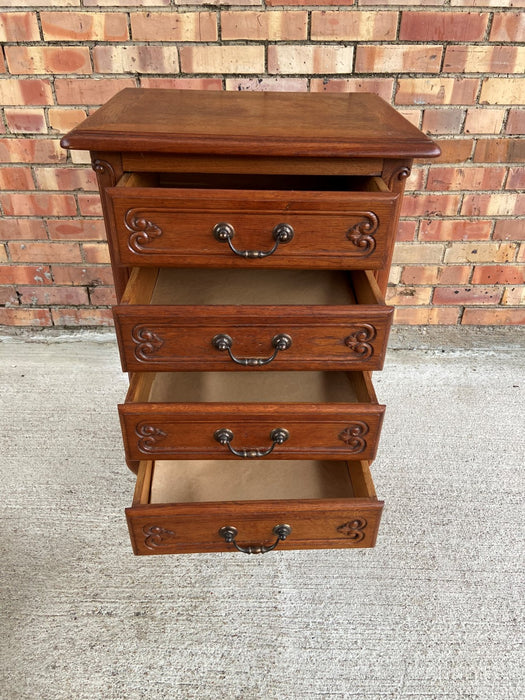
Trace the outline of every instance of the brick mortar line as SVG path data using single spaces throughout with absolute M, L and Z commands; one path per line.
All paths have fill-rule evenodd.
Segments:
M 136 14 L 159 13 L 194 14 L 198 12 L 266 12 L 279 11 L 292 12 L 303 11 L 311 13 L 312 11 L 321 12 L 333 11 L 350 13 L 364 11 L 372 12 L 385 11 L 396 11 L 416 13 L 465 14 L 503 14 L 507 13 L 520 14 L 522 7 L 512 7 L 487 5 L 473 6 L 452 6 L 451 4 L 420 6 L 401 3 L 395 4 L 360 5 L 358 1 L 353 5 L 318 5 L 314 2 L 307 5 L 229 5 L 226 1 L 223 5 L 202 4 L 143 6 L 139 5 L 131 6 L 90 6 L 80 5 L 55 7 L 52 3 L 31 6 L 21 5 L 0 7 L 0 14 L 15 12 L 34 14 L 43 12 L 50 13 L 101 14 Z
M 508 282 L 491 284 L 483 283 L 471 283 L 469 282 L 457 284 L 440 284 L 439 281 L 434 283 L 392 283 L 388 286 L 395 289 L 396 286 L 401 286 L 404 288 L 414 288 L 421 289 L 428 288 L 437 289 L 435 288 L 445 289 L 474 288 L 481 291 L 484 288 L 489 288 L 510 287 L 514 288 L 519 287 L 525 287 L 525 283 L 512 283 Z M 34 285 L 26 285 L 30 287 Z
M 44 42 L 44 34 L 41 21 L 40 12 L 41 11 L 37 11 L 35 12 L 34 12 L 37 23 L 39 34 L 42 42 L 43 40 Z
M 524 215 L 505 214 L 497 215 L 491 215 L 487 214 L 483 215 L 463 215 L 459 214 L 443 215 L 436 215 L 409 216 L 401 216 L 401 221 L 433 220 L 433 216 L 438 216 L 440 221 L 444 221 L 444 222 L 457 220 L 459 222 L 466 220 L 469 221 L 480 221 L 496 219 L 499 221 L 515 220 L 516 219 L 520 220 L 525 219 Z M 488 193 L 492 195 L 492 191 Z
M 405 195 L 421 197 L 425 195 L 430 196 L 451 196 L 463 194 L 467 196 L 472 195 L 521 195 L 525 193 L 525 188 L 472 189 L 461 188 L 463 189 L 449 190 L 445 189 L 437 190 L 420 189 L 414 190 L 407 190 Z M 56 195 L 62 196 L 67 195 L 75 196 L 76 195 L 98 196 L 98 190 L 69 189 L 71 190 L 60 189 L 38 188 L 32 189 L 3 189 L 0 194 L 20 194 L 29 195 L 33 194 Z M 495 216 L 521 218 L 525 219 L 525 215 L 505 214 L 501 214 L 489 215 L 483 215 L 461 216 L 461 218 L 476 219 L 491 218 Z M 6 215 L 6 218 L 32 218 L 31 215 Z M 403 215 L 401 220 L 417 220 L 417 216 Z M 459 215 L 444 214 L 439 216 L 444 219 L 453 218 Z M 95 219 L 102 219 L 102 216 L 91 215 L 90 218 Z M 49 215 L 52 219 L 55 215 Z
M 3 41 L 1 46 L 29 48 L 33 47 L 66 48 L 93 48 L 97 46 L 144 45 L 169 45 L 192 43 L 199 45 L 220 45 L 233 44 L 241 42 L 262 43 L 267 41 L 279 44 L 298 44 L 309 45 L 350 43 L 357 42 L 361 45 L 376 45 L 443 46 L 489 47 L 508 46 L 522 47 L 524 43 L 515 39 L 504 40 L 500 39 L 491 40 L 486 38 L 480 40 L 452 39 L 400 39 L 398 35 L 399 21 L 395 37 L 388 39 L 364 39 L 345 37 L 334 38 L 329 36 L 317 38 L 311 38 L 311 30 L 306 38 L 294 39 L 265 37 L 257 38 L 243 37 L 224 39 L 219 35 L 217 39 L 213 40 L 183 39 L 136 39 L 132 36 L 126 39 L 111 40 L 102 38 L 54 39 Z M 218 14 L 217 21 L 222 18 Z
M 473 140 L 476 144 L 479 141 L 499 140 L 508 141 L 525 141 L 525 135 L 519 134 L 504 134 L 500 133 L 494 134 L 472 133 L 448 134 L 428 132 L 438 142 L 452 142 Z M 60 140 L 64 133 L 43 133 L 26 131 L 28 132 L 12 132 L 0 134 L 0 139 L 37 140 Z M 428 166 L 432 168 L 438 167 L 457 166 L 466 167 L 487 165 L 509 165 L 515 167 L 521 165 L 523 161 L 489 161 L 471 162 L 463 161 L 451 163 L 447 162 L 443 163 L 439 161 Z M 67 162 L 59 163 L 51 162 L 1 161 L 0 166 L 5 165 L 12 166 L 35 165 L 64 166 Z M 241 80 L 249 79 L 283 77 L 297 79 L 307 79 L 307 74 L 296 76 L 283 76 L 279 74 L 273 74 L 262 76 L 254 74 L 245 74 L 234 78 Z M 86 105 L 74 104 L 62 104 L 58 105 L 49 105 L 50 108 L 80 109 Z M 90 167 L 85 163 L 71 163 L 75 167 Z M 435 109 L 436 105 L 421 105 L 419 109 L 431 108 Z M 499 105 L 500 109 L 512 109 L 513 105 Z M 478 105 L 456 105 L 463 108 L 478 107 Z M 170 76 L 151 76 L 155 79 L 163 79 Z M 176 78 L 186 78 L 187 76 L 178 74 Z M 101 105 L 88 105 L 91 108 L 97 108 Z M 22 108 L 15 105 L 7 107 Z M 321 80 L 329 80 L 329 78 L 321 78 Z M 396 105 L 401 109 L 404 105 Z
M 132 71 L 124 73 L 54 74 L 46 73 L 24 74 L 9 74 L 8 78 L 0 78 L 0 81 L 12 78 L 19 80 L 41 80 L 45 79 L 54 80 L 55 76 L 59 79 L 110 80 L 121 80 L 130 79 L 136 76 L 143 78 L 160 77 L 164 78 L 191 77 L 195 78 L 229 76 L 243 78 L 247 75 L 251 77 L 263 77 L 277 75 L 284 77 L 309 77 L 315 79 L 347 79 L 351 78 L 364 79 L 391 79 L 396 80 L 434 79 L 438 78 L 449 79 L 455 79 L 465 76 L 471 80 L 480 80 L 489 78 L 514 79 L 525 80 L 525 75 L 518 73 L 459 73 L 455 72 L 449 74 L 412 72 L 402 73 L 398 71 L 388 73 L 382 72 L 372 73 L 368 72 L 320 73 L 264 73 L 256 72 L 252 73 L 238 72 L 205 73 L 180 71 L 176 73 L 147 73 L 139 71 Z M 453 103 L 449 104 L 441 103 L 437 104 L 429 102 L 416 105 L 412 103 L 402 103 L 395 106 L 402 108 L 444 107 L 444 108 L 486 106 L 478 102 L 471 103 Z M 504 103 L 486 104 L 487 109 L 494 108 L 522 108 L 522 104 Z M 21 105 L 35 108 L 40 107 L 61 107 L 66 105 L 59 103 L 51 105 Z M 239 46 L 264 46 L 263 42 L 256 44 L 235 44 Z M 191 47 L 206 46 L 203 44 L 191 44 Z M 79 103 L 72 106 L 83 107 L 86 103 Z M 343 47 L 352 48 L 351 41 Z M 3 105 L 10 108 L 19 105 Z M 216 44 L 217 47 L 227 46 Z M 270 43 L 269 45 L 283 45 Z
M 399 37 L 401 29 L 402 13 L 401 11 L 398 11 L 395 36 L 394 41 L 396 42 L 400 40 Z
M 429 190 L 424 188 L 408 190 L 404 193 L 408 196 L 452 196 L 462 194 L 469 195 L 473 194 L 486 195 L 500 194 L 507 195 L 517 194 L 525 194 L 525 188 L 510 188 L 506 189 L 502 187 L 497 189 L 483 189 L 479 188 L 471 189 L 465 188 L 451 189 L 437 189 Z M 92 190 L 79 188 L 69 189 L 62 189 L 40 188 L 36 187 L 35 189 L 2 189 L 0 194 L 25 194 L 78 195 L 99 196 L 98 190 Z M 54 164 L 50 168 L 39 164 L 32 164 L 32 166 L 25 164 L 26 168 L 33 167 L 43 168 L 51 170 L 64 169 Z M 418 218 L 408 215 L 402 217 L 405 221 Z M 463 169 L 474 169 L 477 165 L 469 164 L 469 168 L 460 168 Z M 516 168 L 523 168 L 523 164 L 516 164 Z M 82 170 L 89 170 L 89 166 L 82 166 Z M 458 169 L 453 165 L 445 169 Z M 498 164 L 493 167 L 510 167 Z M 443 215 L 443 218 L 453 217 L 453 215 Z M 98 216 L 92 215 L 92 218 L 102 218 L 102 216 Z M 12 164 L 5 164 L 4 167 L 11 167 Z M 473 218 L 483 218 L 483 215 L 479 215 Z M 74 170 L 77 168 L 64 168 L 67 170 Z M 486 166 L 488 164 L 480 164 L 480 167 Z M 516 215 L 502 215 L 501 216 L 517 216 Z M 3 168 L 0 166 L 0 173 Z M 516 217 L 521 218 L 521 214 Z
M 5 133 L 10 133 L 6 119 L 5 114 L 5 110 L 4 108 L 8 105 L 2 105 L 2 108 L 0 108 L 0 117 L 1 123 L 4 127 L 5 131 Z M 7 62 L 5 58 L 3 44 L 0 48 L 4 60 L 4 64 L 7 70 Z M 2 138 L 3 134 L 0 134 L 0 138 Z
M 57 104 L 57 98 L 55 89 L 55 85 L 54 76 L 50 75 L 49 78 L 49 83 L 54 106 Z M 36 19 L 39 32 L 43 40 L 44 34 L 41 21 L 40 12 L 36 12 Z M 49 123 L 48 110 L 44 114 L 45 123 L 49 130 L 50 126 Z M 71 157 L 69 152 L 66 152 L 66 163 L 71 161 Z M 36 175 L 32 167 L 33 173 L 33 178 L 35 186 L 37 188 Z M 44 226 L 49 239 L 49 232 L 46 221 L 44 222 Z M 77 209 L 78 211 L 78 204 Z
M 422 195 L 431 196 L 450 196 L 462 194 L 469 195 L 474 194 L 485 195 L 502 194 L 504 195 L 521 194 L 525 193 L 525 188 L 514 188 L 504 189 L 503 187 L 496 189 L 483 189 L 479 188 L 473 189 L 461 188 L 452 190 L 448 189 L 441 189 L 429 190 L 424 188 L 411 190 L 406 190 L 405 195 L 422 197 Z M 34 194 L 69 195 L 73 196 L 78 194 L 92 196 L 99 196 L 98 190 L 91 190 L 78 188 L 70 189 L 60 189 L 42 188 L 36 187 L 36 189 L 2 189 L 0 195 L 7 194 L 20 194 L 29 195 Z M 62 169 L 60 166 L 53 165 L 49 170 Z M 407 215 L 402 218 L 407 220 L 418 217 Z M 33 167 L 45 167 L 38 164 L 33 164 Z M 457 166 L 452 166 L 446 169 L 457 169 Z M 102 218 L 102 216 L 98 216 L 92 215 L 92 218 Z M 89 170 L 88 166 L 82 166 L 82 169 Z M 470 170 L 477 166 L 469 165 Z M 449 217 L 454 215 L 443 215 L 444 218 Z M 75 168 L 65 168 L 68 170 L 75 170 Z M 484 218 L 480 215 L 473 218 Z M 500 216 L 517 216 L 512 214 L 507 215 Z M 11 216 L 17 217 L 20 215 L 12 215 Z M 505 167 L 498 165 L 494 167 Z M 517 167 L 524 167 L 518 164 Z M 7 164 L 8 168 L 12 164 Z M 518 214 L 518 219 L 522 216 Z
M 307 12 L 307 41 L 313 41 L 312 36 L 311 38 L 312 22 L 312 13 L 309 9 Z
M 77 261 L 73 262 L 41 262 L 37 261 L 27 262 L 13 261 L 11 267 L 13 268 L 31 266 L 29 267 L 48 266 L 63 268 L 68 268 L 72 267 L 76 269 L 81 269 L 87 267 L 91 268 L 93 267 L 102 269 L 110 269 L 110 263 L 85 263 Z M 76 285 L 66 283 L 55 286 L 73 286 L 75 287 L 86 286 L 88 283 Z M 6 283 L 9 285 L 13 284 L 20 285 L 24 285 L 27 283 Z M 55 243 L 63 243 L 65 242 L 56 240 Z M 98 285 L 101 286 L 110 286 L 108 285 Z M 20 241 L 24 243 L 29 241 Z
M 278 40 L 260 40 L 230 40 L 226 42 L 198 42 L 194 40 L 169 43 L 165 42 L 131 42 L 128 47 L 141 47 L 180 48 L 190 47 L 194 48 L 215 47 L 266 47 L 272 46 L 283 47 L 288 46 L 317 48 L 324 47 L 332 47 L 351 48 L 356 49 L 362 47 L 384 47 L 386 42 L 373 42 L 359 43 L 354 40 L 311 43 L 306 43 L 302 40 L 290 40 L 285 42 Z M 379 78 L 407 79 L 463 78 L 485 80 L 492 77 L 522 80 L 525 76 L 521 71 L 467 71 L 455 69 L 448 71 L 441 70 L 423 71 L 410 70 L 384 71 L 355 71 L 343 73 L 332 73 L 328 75 L 357 75 L 362 77 Z M 92 63 L 92 72 L 59 73 L 41 72 L 9 72 L 0 77 L 0 81 L 21 80 L 48 80 L 52 82 L 55 77 L 77 79 L 120 79 L 134 75 L 149 77 L 155 74 L 173 76 L 173 73 L 150 73 L 139 71 L 116 72 L 95 70 Z M 101 46 L 119 48 L 123 45 L 100 42 L 91 42 L 94 48 Z M 410 45 L 444 48 L 444 44 L 415 43 Z M 405 45 L 390 43 L 391 46 L 400 48 Z M 313 77 L 323 77 L 323 73 L 314 73 Z M 89 59 L 94 59 L 91 50 Z M 189 75 L 202 75 L 198 73 L 189 73 Z M 37 107 L 43 105 L 23 105 Z M 450 107 L 455 105 L 451 104 L 442 106 Z M 490 104 L 486 107 L 498 107 Z M 77 46 L 69 48 L 84 48 Z M 520 43 L 515 45 L 521 47 Z
M 51 2 L 33 6 L 21 5 L 0 6 L 0 14 L 15 12 L 34 14 L 43 12 L 50 13 L 99 14 L 143 14 L 152 13 L 193 14 L 197 12 L 269 12 L 276 11 L 295 12 L 299 11 L 310 12 L 327 12 L 331 11 L 353 13 L 358 13 L 362 11 L 374 12 L 383 11 L 400 11 L 416 13 L 429 13 L 452 14 L 456 13 L 479 14 L 503 14 L 507 13 L 520 14 L 522 8 L 514 7 L 486 5 L 474 6 L 452 6 L 451 4 L 420 6 L 401 3 L 393 4 L 366 4 L 362 5 L 357 2 L 353 5 L 319 5 L 314 2 L 304 5 L 230 5 L 226 2 L 218 5 L 208 4 L 199 4 L 144 6 L 139 5 L 87 6 L 83 5 L 63 6 L 56 7 Z
M 479 302 L 471 304 L 460 303 L 448 304 L 435 304 L 430 301 L 423 304 L 414 304 L 398 305 L 395 309 L 412 308 L 459 308 L 463 307 L 472 308 L 478 308 L 486 310 L 491 310 L 503 308 L 511 310 L 515 309 L 519 310 L 523 310 L 523 305 L 509 305 L 498 303 L 483 304 Z M 64 304 L 32 305 L 29 303 L 5 306 L 5 308 L 20 309 L 33 309 L 37 310 L 48 309 L 52 310 L 88 308 L 97 309 L 112 309 L 114 305 L 96 305 L 86 304 L 68 305 Z M 66 288 L 65 285 L 48 286 L 34 284 L 36 285 L 22 285 L 24 286 L 33 287 L 37 286 L 41 289 Z M 85 285 L 77 285 L 68 287 L 78 289 L 83 288 Z M 484 285 L 460 285 L 477 287 Z M 435 288 L 428 284 L 428 288 L 435 289 Z M 419 288 L 425 288 L 418 285 L 413 285 Z M 520 285 L 505 285 L 508 286 L 522 286 Z M 100 285 L 106 289 L 107 285 Z M 389 284 L 390 289 L 395 287 Z M 13 285 L 4 285 L 8 287 Z M 93 287 L 96 289 L 101 287 Z

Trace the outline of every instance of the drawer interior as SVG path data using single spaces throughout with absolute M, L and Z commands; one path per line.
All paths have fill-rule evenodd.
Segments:
M 219 173 L 169 173 L 157 172 L 143 173 L 125 173 L 116 186 L 133 187 L 192 189 L 275 191 L 325 191 L 344 192 L 389 191 L 382 178 L 367 176 L 328 175 L 324 176 L 314 175 L 253 174 L 231 173 L 227 174 Z
M 364 271 L 349 272 L 334 270 L 257 270 L 227 269 L 221 270 L 161 268 L 133 268 L 121 304 L 182 305 L 262 305 L 266 306 L 297 305 L 327 305 L 334 306 L 364 304 L 380 306 L 385 304 L 372 272 Z
M 320 372 L 286 371 L 264 373 L 231 371 L 233 372 L 179 372 L 137 373 L 133 374 L 126 402 L 131 403 L 151 402 L 156 403 L 264 403 L 280 402 L 316 404 L 323 403 L 367 403 L 378 404 L 368 372 Z
M 346 273 L 337 271 L 297 271 L 279 270 L 274 273 L 268 270 L 183 270 L 161 269 L 151 300 L 151 304 L 222 304 L 226 305 L 241 304 L 285 305 L 304 304 L 355 304 L 355 298 Z
M 352 498 L 375 498 L 375 489 L 370 475 L 368 463 L 363 461 L 281 460 L 267 460 L 264 465 L 230 460 L 208 460 L 180 461 L 159 460 L 140 463 L 134 505 L 147 504 L 207 502 L 218 501 L 235 501 Z

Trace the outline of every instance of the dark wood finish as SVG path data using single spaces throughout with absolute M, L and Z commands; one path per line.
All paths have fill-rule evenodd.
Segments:
M 358 157 L 430 157 L 439 155 L 439 148 L 377 95 L 359 93 L 341 94 L 239 92 L 185 91 L 126 88 L 62 139 L 61 143 L 66 148 L 97 150 L 218 155 L 265 156 Z
M 326 548 L 367 548 L 375 545 L 383 504 L 376 498 L 367 461 L 351 461 L 348 465 L 355 496 L 329 499 L 284 500 L 228 502 L 150 504 L 149 499 L 153 462 L 147 461 L 140 464 L 133 506 L 125 510 L 134 553 L 142 555 L 234 551 L 217 533 L 222 526 L 234 525 L 239 531 L 238 542 L 243 545 L 269 544 L 275 540 L 272 530 L 275 525 L 285 523 L 292 527 L 292 534 L 277 547 L 284 550 Z M 174 465 L 174 478 L 176 478 L 176 465 Z
M 336 192 L 316 191 L 300 193 L 281 190 L 270 191 L 119 187 L 105 190 L 110 202 L 111 231 L 116 234 L 112 243 L 119 265 L 256 268 L 378 269 L 383 266 L 395 225 L 394 212 L 397 195 L 379 187 L 373 180 L 368 183 L 369 190 L 358 192 Z M 235 235 L 231 242 L 236 248 L 263 251 L 273 248 L 273 228 L 284 221 L 295 229 L 293 241 L 281 243 L 273 255 L 258 259 L 247 259 L 232 252 L 227 243 L 216 240 L 213 233 L 214 225 L 225 222 L 235 227 Z
M 376 453 L 384 409 L 375 396 L 370 371 L 382 368 L 393 311 L 383 305 L 404 189 L 414 158 L 439 156 L 440 148 L 379 97 L 365 94 L 302 94 L 125 89 L 62 139 L 63 147 L 90 150 L 99 185 L 119 306 L 114 311 L 123 368 L 133 372 L 126 402 L 119 406 L 127 463 L 138 475 L 133 505 L 126 513 L 135 554 L 235 551 L 218 535 L 220 527 L 235 526 L 240 546 L 270 546 L 275 539 L 274 526 L 291 524 L 292 533 L 279 549 L 374 546 L 383 504 L 377 498 L 368 466 Z M 217 470 L 227 470 L 227 459 L 252 464 L 259 479 L 253 498 L 212 502 L 156 502 L 159 486 L 172 485 L 187 458 L 192 459 L 187 484 L 193 486 L 197 460 L 217 460 Z M 234 298 L 206 298 L 199 301 L 193 284 L 190 297 L 159 299 L 159 288 L 167 273 L 183 275 L 172 268 L 223 276 L 233 290 L 233 275 L 249 274 L 251 279 Z M 247 259 L 232 252 L 226 241 L 214 238 L 214 225 L 227 222 L 236 229 L 231 242 L 240 251 L 268 251 L 273 245 L 273 227 L 286 222 L 294 228 L 293 240 L 281 242 L 270 256 Z M 275 355 L 270 364 L 242 368 L 211 342 L 218 333 L 232 337 L 234 357 L 262 359 L 271 356 L 273 337 L 282 332 L 292 337 L 292 344 Z M 213 437 L 219 427 L 233 430 L 232 448 L 265 450 L 272 443 L 268 433 L 277 427 L 289 430 L 289 438 L 259 459 L 236 458 Z M 274 298 L 259 276 L 269 275 L 275 293 L 280 274 L 301 274 L 295 296 Z M 296 483 L 307 483 L 308 460 L 313 460 L 313 484 L 320 478 L 333 489 L 315 490 L 316 498 L 296 496 Z M 260 475 L 274 487 L 273 474 L 278 474 L 281 497 L 292 484 L 294 497 L 270 498 Z M 321 275 L 344 280 L 316 297 Z M 343 460 L 348 460 L 351 488 L 335 477 Z M 212 472 L 203 471 L 207 493 L 217 493 Z M 301 458 L 301 480 L 286 460 Z M 263 291 L 248 301 L 247 287 Z M 215 289 L 209 276 L 200 289 Z M 321 391 L 305 397 L 305 391 L 315 385 Z M 229 468 L 237 475 L 243 470 L 235 463 Z M 159 464 L 166 465 L 163 483 Z M 249 471 L 247 484 L 255 483 Z
M 231 459 L 231 452 L 213 438 L 215 431 L 223 427 L 232 430 L 235 437 L 231 445 L 237 449 L 266 448 L 271 445 L 270 432 L 276 428 L 286 428 L 291 436 L 284 444 L 277 446 L 268 459 L 295 459 L 312 457 L 318 459 L 365 459 L 371 461 L 375 458 L 385 407 L 378 404 L 368 376 L 358 372 L 347 373 L 348 387 L 348 402 L 330 401 L 330 391 L 324 403 L 297 401 L 287 386 L 287 393 L 276 394 L 272 402 L 258 400 L 257 396 L 251 396 L 251 384 L 247 385 L 245 401 L 209 400 L 209 396 L 215 398 L 218 392 L 202 392 L 201 401 L 153 401 L 150 397 L 150 388 L 154 378 L 151 373 L 133 375 L 126 403 L 118 405 L 127 460 L 134 461 L 150 457 L 166 459 Z M 196 394 L 205 383 L 195 376 Z M 309 381 L 309 377 L 297 375 L 297 384 Z M 232 384 L 241 381 L 240 376 L 229 374 Z
M 273 350 L 271 342 L 276 333 L 287 333 L 292 339 L 291 348 L 279 353 L 271 363 L 257 367 L 244 367 L 245 371 L 302 370 L 377 370 L 382 368 L 393 311 L 393 307 L 387 307 L 370 272 L 355 271 L 348 276 L 358 304 L 346 305 L 244 305 L 241 297 L 237 305 L 149 305 L 157 272 L 156 268 L 134 268 L 121 304 L 114 308 L 115 323 L 124 371 L 239 370 L 240 366 L 233 361 L 226 352 L 219 352 L 211 343 L 217 333 L 225 333 L 233 339 L 233 350 L 239 357 L 269 357 Z M 261 302 L 269 296 L 261 289 Z M 272 275 L 267 276 L 268 286 L 272 285 Z

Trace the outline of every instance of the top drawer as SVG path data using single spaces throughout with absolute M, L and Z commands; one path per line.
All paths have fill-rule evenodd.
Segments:
M 383 181 L 376 177 L 246 176 L 168 176 L 149 174 L 125 174 L 115 187 L 107 189 L 109 209 L 109 228 L 117 263 L 124 266 L 162 266 L 236 268 L 240 267 L 322 269 L 380 269 L 385 262 L 389 239 L 395 232 L 395 207 L 398 194 L 390 192 Z

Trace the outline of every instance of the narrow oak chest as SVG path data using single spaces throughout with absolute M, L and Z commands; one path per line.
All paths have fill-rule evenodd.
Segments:
M 384 409 L 375 396 L 371 373 L 382 368 L 393 311 L 384 301 L 404 186 L 414 159 L 439 156 L 439 147 L 377 96 L 369 94 L 245 93 L 125 89 L 61 140 L 65 148 L 90 150 L 100 189 L 117 297 L 114 316 L 123 370 L 130 374 L 130 389 L 119 409 L 127 464 L 137 475 L 135 495 L 126 513 L 135 554 L 231 551 L 263 553 L 279 548 L 371 547 L 375 544 L 383 503 L 377 499 L 369 468 L 377 451 Z

